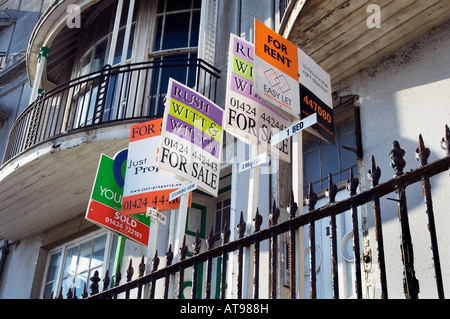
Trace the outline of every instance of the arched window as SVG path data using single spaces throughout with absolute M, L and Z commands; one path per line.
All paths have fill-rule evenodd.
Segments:
M 80 37 L 79 45 L 81 54 L 77 64 L 75 77 L 80 77 L 95 72 L 100 71 L 107 62 L 113 41 L 113 33 L 117 3 L 114 2 L 106 7 L 103 5 L 96 9 L 90 17 L 85 21 L 86 26 Z M 127 17 L 130 0 L 125 0 L 122 11 L 122 15 L 116 42 L 112 64 L 114 66 L 121 63 L 125 37 Z M 138 6 L 135 6 L 131 27 L 130 35 L 127 52 L 126 62 L 130 61 L 132 57 L 133 44 L 135 37 L 136 24 L 137 18 Z

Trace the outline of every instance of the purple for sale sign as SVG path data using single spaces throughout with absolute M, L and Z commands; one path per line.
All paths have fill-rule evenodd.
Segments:
M 195 91 L 171 78 L 169 82 L 169 87 L 166 101 L 162 135 L 158 159 L 158 167 L 172 174 L 179 179 L 197 183 L 199 189 L 217 197 L 218 189 L 223 132 L 223 110 L 211 101 Z
M 280 131 L 291 125 L 290 116 L 282 112 L 268 103 L 258 97 L 255 92 L 254 81 L 254 45 L 231 33 L 230 42 L 230 48 L 225 112 L 224 129 L 246 143 L 260 146 L 260 153 L 269 152 L 285 161 L 290 162 L 290 145 L 289 141 L 284 141 L 273 147 L 271 145 L 271 137 Z

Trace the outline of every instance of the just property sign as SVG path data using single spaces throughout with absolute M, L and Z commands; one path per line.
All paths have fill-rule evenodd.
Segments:
M 171 175 L 161 170 L 157 167 L 158 155 L 162 129 L 162 119 L 158 119 L 131 126 L 124 188 L 121 215 L 145 214 L 148 207 L 161 211 L 175 209 L 179 207 L 180 201 L 168 199 L 171 193 L 183 186 L 182 182 Z

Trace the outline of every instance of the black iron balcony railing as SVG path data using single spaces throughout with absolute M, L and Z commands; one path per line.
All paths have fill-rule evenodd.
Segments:
M 4 163 L 34 146 L 66 133 L 103 124 L 135 119 L 161 117 L 164 111 L 164 99 L 170 77 L 193 88 L 210 99 L 215 100 L 219 70 L 202 60 L 198 59 L 167 59 L 115 67 L 105 66 L 101 71 L 86 75 L 70 81 L 38 96 L 35 102 L 26 108 L 14 123 L 10 133 L 4 157 Z

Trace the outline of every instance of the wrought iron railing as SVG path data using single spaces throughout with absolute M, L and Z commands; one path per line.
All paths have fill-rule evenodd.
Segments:
M 290 298 L 297 298 L 296 283 L 302 274 L 297 273 L 296 257 L 298 257 L 296 247 L 299 243 L 297 229 L 309 227 L 309 257 L 310 298 L 317 298 L 316 273 L 316 244 L 315 225 L 321 220 L 330 219 L 330 256 L 321 257 L 331 259 L 331 280 L 332 298 L 339 298 L 339 283 L 336 217 L 350 210 L 352 222 L 355 294 L 357 298 L 363 298 L 363 289 L 361 264 L 373 263 L 370 255 L 361 255 L 357 208 L 372 202 L 376 238 L 381 298 L 388 298 L 388 288 L 386 270 L 393 260 L 387 260 L 383 241 L 382 216 L 380 202 L 380 198 L 391 199 L 386 196 L 395 192 L 400 226 L 400 247 L 403 269 L 398 271 L 403 278 L 403 287 L 395 287 L 396 290 L 403 289 L 406 298 L 416 299 L 419 295 L 419 282 L 415 275 L 413 246 L 411 237 L 406 200 L 406 188 L 417 183 L 422 183 L 428 222 L 422 228 L 430 237 L 438 298 L 444 298 L 443 278 L 440 263 L 438 242 L 432 200 L 430 178 L 449 170 L 450 166 L 450 131 L 447 125 L 445 137 L 441 141 L 442 148 L 446 150 L 448 156 L 428 164 L 430 152 L 425 146 L 421 135 L 415 157 L 421 163 L 419 168 L 405 172 L 405 152 L 395 140 L 389 153 L 395 174 L 393 178 L 379 185 L 381 172 L 373 157 L 368 175 L 371 185 L 369 190 L 357 193 L 359 179 L 351 173 L 348 182 L 349 198 L 338 202 L 334 201 L 338 190 L 330 177 L 327 191 L 328 205 L 316 209 L 317 197 L 311 186 L 306 201 L 308 212 L 300 215 L 298 207 L 292 198 L 288 208 L 289 218 L 286 222 L 277 223 L 281 212 L 274 204 L 269 216 L 270 228 L 261 229 L 263 217 L 257 211 L 254 220 L 253 234 L 245 234 L 247 227 L 242 214 L 237 229 L 238 239 L 230 241 L 230 232 L 228 225 L 224 227 L 221 246 L 213 247 L 214 241 L 212 231 L 206 241 L 207 245 L 205 252 L 201 252 L 201 243 L 198 234 L 193 246 L 194 256 L 186 259 L 188 249 L 185 243 L 181 246 L 178 262 L 172 264 L 174 253 L 170 247 L 166 255 L 165 267 L 159 269 L 160 259 L 157 252 L 152 261 L 152 270 L 148 275 L 144 274 L 146 267 L 143 256 L 136 279 L 131 262 L 126 272 L 126 284 L 120 285 L 120 272 L 115 275 L 115 286 L 111 289 L 108 273 L 103 280 L 103 289 L 97 271 L 90 281 L 90 293 L 85 283 L 83 293 L 77 292 L 84 298 L 129 298 L 131 293 L 136 298 L 155 298 L 155 290 L 159 281 L 164 287 L 163 297 L 167 298 L 171 295 L 179 299 L 183 298 L 182 294 L 185 270 L 192 269 L 192 293 L 193 299 L 198 297 L 199 268 L 202 263 L 206 263 L 207 272 L 203 299 L 212 298 L 211 286 L 212 264 L 214 260 L 221 265 L 221 280 L 218 286 L 220 299 L 226 298 L 226 290 L 232 285 L 227 280 L 228 254 L 237 252 L 237 299 L 243 298 L 243 287 L 244 267 L 253 267 L 253 295 L 247 298 L 259 299 L 260 282 L 269 283 L 270 297 L 274 299 L 279 297 L 279 273 L 278 256 L 280 247 L 278 238 L 282 234 L 289 234 L 289 248 L 286 253 L 289 266 Z M 260 244 L 264 241 L 270 242 L 269 254 L 270 264 L 260 265 Z M 254 253 L 252 261 L 243 259 L 244 249 L 252 249 Z M 260 268 L 270 269 L 269 279 L 260 278 Z M 55 296 L 72 298 L 78 294 L 70 288 L 66 297 L 61 292 Z M 144 295 L 144 286 L 148 293 Z
M 115 67 L 106 66 L 100 71 L 80 77 L 39 95 L 35 102 L 28 107 L 18 118 L 11 129 L 4 157 L 4 163 L 32 147 L 62 134 L 76 130 L 108 123 L 133 119 L 162 117 L 164 109 L 164 99 L 167 89 L 169 76 L 195 89 L 200 93 L 215 101 L 217 81 L 220 71 L 201 59 L 166 59 Z

